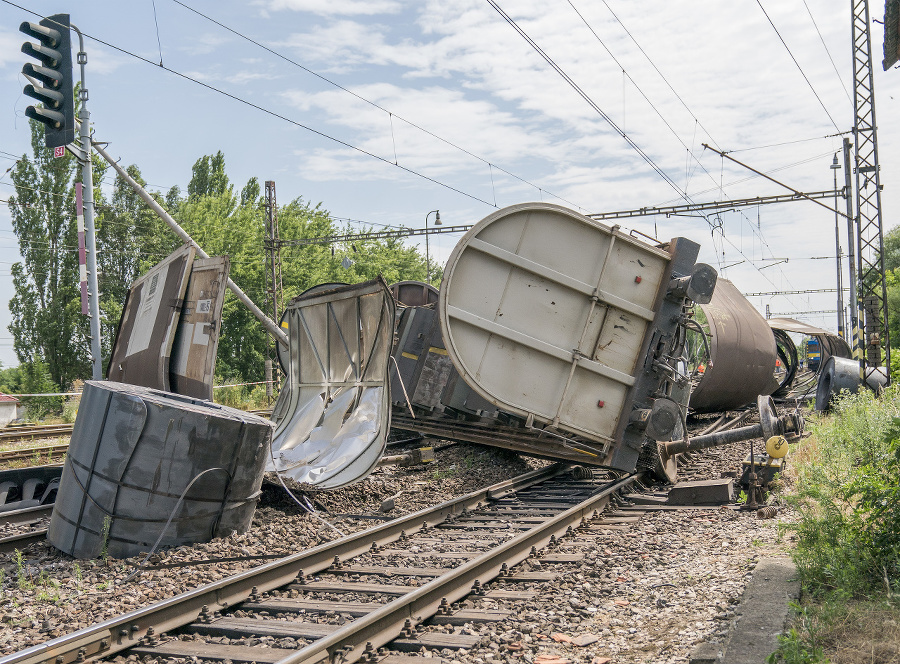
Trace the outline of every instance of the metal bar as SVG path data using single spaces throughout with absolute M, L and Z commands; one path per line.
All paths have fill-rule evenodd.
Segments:
M 597 220 L 620 219 L 659 215 L 676 215 L 689 212 L 723 210 L 731 208 L 746 207 L 768 204 L 795 202 L 800 200 L 830 198 L 836 195 L 844 195 L 842 191 L 826 191 L 812 192 L 802 195 L 792 195 L 784 194 L 704 203 L 649 207 L 623 211 L 587 214 L 591 218 Z
M 164 210 L 141 185 L 136 182 L 98 143 L 94 142 L 93 145 L 96 150 L 132 188 L 183 241 L 195 247 L 197 255 L 203 258 L 209 258 L 209 256 L 178 223 L 175 219 Z M 249 297 L 246 293 L 235 284 L 233 280 L 229 277 L 227 281 L 228 286 L 236 296 L 264 326 L 269 333 L 286 348 L 289 344 L 287 335 L 278 327 L 277 323 L 270 319 Z
M 845 216 L 845 214 L 822 203 L 811 196 L 793 188 L 752 167 L 737 160 L 726 153 L 713 148 L 704 142 L 703 147 L 710 150 L 731 161 L 772 182 L 788 189 L 801 198 L 811 201 L 824 208 L 838 215 Z

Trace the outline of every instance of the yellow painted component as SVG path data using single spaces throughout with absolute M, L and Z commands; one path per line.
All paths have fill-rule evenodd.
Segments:
M 448 355 L 448 352 L 444 349 L 436 347 L 431 347 L 430 346 L 429 351 L 430 352 L 441 355 L 446 356 Z
M 288 329 L 289 325 L 288 326 L 288 322 L 285 321 L 281 323 L 281 327 Z
M 404 352 L 402 352 L 401 355 L 406 358 L 414 360 L 418 360 L 418 356 L 410 353 Z
M 769 456 L 775 459 L 779 459 L 785 457 L 788 451 L 788 445 L 787 441 L 784 437 L 779 435 L 770 437 L 766 442 L 766 451 Z

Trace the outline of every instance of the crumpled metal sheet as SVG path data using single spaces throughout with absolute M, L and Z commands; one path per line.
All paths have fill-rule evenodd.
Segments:
M 282 321 L 290 340 L 290 353 L 286 380 L 273 413 L 277 425 L 267 469 L 323 489 L 337 488 L 363 479 L 376 465 L 382 455 L 390 425 L 389 359 L 393 337 L 394 301 L 386 282 L 380 278 L 365 283 L 307 292 L 289 303 Z

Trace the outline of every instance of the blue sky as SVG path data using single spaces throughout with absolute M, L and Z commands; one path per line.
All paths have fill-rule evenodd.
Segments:
M 705 141 L 805 192 L 832 188 L 829 165 L 842 140 L 832 135 L 852 127 L 850 5 L 846 0 L 762 0 L 762 5 L 803 70 L 802 75 L 756 0 L 726 3 L 701 0 L 657 2 L 561 0 L 499 2 L 500 6 L 676 184 L 667 183 L 623 139 L 485 0 L 318 0 L 190 1 L 185 4 L 268 48 L 270 52 L 171 0 L 96 1 L 73 3 L 21 0 L 16 3 L 43 15 L 69 11 L 73 22 L 85 33 L 148 59 L 152 65 L 88 38 L 88 90 L 95 133 L 123 163 L 136 163 L 153 189 L 186 188 L 195 159 L 222 149 L 230 177 L 238 189 L 251 177 L 275 180 L 280 203 L 300 196 L 340 217 L 366 222 L 421 227 L 429 210 L 439 209 L 445 225 L 472 224 L 499 207 L 534 200 L 557 202 L 589 213 L 685 202 L 678 188 L 697 202 L 785 192 L 702 148 Z M 745 292 L 833 287 L 834 257 L 834 214 L 807 202 L 720 214 L 724 236 L 698 217 L 648 218 L 627 225 L 662 238 L 685 235 L 704 245 L 701 256 Z M 0 173 L 29 148 L 24 108 L 20 23 L 37 17 L 0 1 Z M 900 71 L 880 71 L 882 26 L 875 24 L 873 42 L 885 229 L 897 223 Z M 8 331 L 9 265 L 18 258 L 7 207 L 0 204 L 0 363 L 16 364 Z M 835 295 L 753 298 L 754 304 L 778 313 L 834 309 Z M 445 262 L 457 237 L 432 237 L 431 252 Z M 262 111 L 158 67 L 159 61 L 171 69 L 266 109 Z M 804 318 L 834 330 L 834 314 Z M 8 174 L 0 179 L 0 200 L 13 193 Z M 872 2 L 873 17 L 881 19 L 882 3 Z

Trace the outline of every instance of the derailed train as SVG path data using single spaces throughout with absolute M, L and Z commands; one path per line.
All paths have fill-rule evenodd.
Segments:
M 700 246 L 683 237 L 655 246 L 562 207 L 542 202 L 500 209 L 474 226 L 459 242 L 448 261 L 437 304 L 403 308 L 397 321 L 393 297 L 384 281 L 313 289 L 290 302 L 280 323 L 292 340 L 284 361 L 287 377 L 273 414 L 276 425 L 270 469 L 321 488 L 337 487 L 365 476 L 379 460 L 393 419 L 393 427 L 448 438 L 499 446 L 537 456 L 627 471 L 651 467 L 674 479 L 673 459 L 659 453 L 659 442 L 683 437 L 691 381 L 685 349 L 688 328 L 696 328 L 692 305 L 710 302 L 718 276 L 713 268 L 696 262 Z

